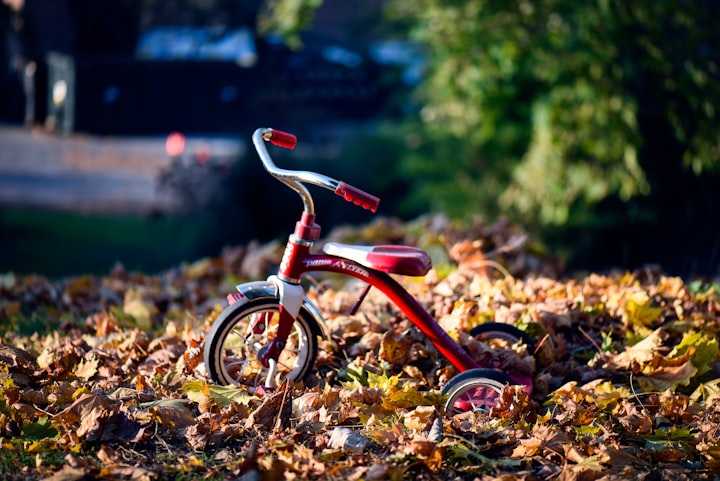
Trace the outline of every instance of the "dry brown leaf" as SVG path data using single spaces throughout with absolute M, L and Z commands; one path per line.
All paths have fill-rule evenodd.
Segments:
M 104 444 L 103 444 L 97 452 L 97 457 L 103 464 L 108 465 L 115 464 L 119 462 L 121 458 L 119 454 L 112 448 Z
M 288 424 L 292 411 L 292 400 L 289 385 L 285 386 L 276 390 L 265 397 L 261 405 L 250 414 L 245 423 L 246 429 L 261 427 L 265 429 L 271 429 L 277 424 L 283 426 Z
M 84 480 L 89 471 L 88 469 L 79 469 L 68 466 L 63 466 L 63 468 L 52 475 L 43 479 L 42 481 L 77 481 Z

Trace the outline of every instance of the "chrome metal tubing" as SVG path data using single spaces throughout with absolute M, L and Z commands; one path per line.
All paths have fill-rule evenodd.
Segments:
M 277 167 L 274 163 L 265 145 L 265 141 L 269 139 L 272 134 L 272 129 L 266 128 L 259 128 L 254 133 L 252 137 L 253 143 L 265 169 L 274 177 L 287 185 L 299 194 L 303 201 L 305 213 L 315 215 L 314 202 L 310 193 L 302 183 L 307 183 L 319 186 L 335 192 L 339 184 L 337 180 L 318 173 L 306 171 L 287 170 Z

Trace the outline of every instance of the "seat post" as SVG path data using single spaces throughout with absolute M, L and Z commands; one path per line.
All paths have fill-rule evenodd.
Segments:
M 360 306 L 366 297 L 368 293 L 371 288 L 371 284 L 366 284 L 365 288 L 363 290 L 355 303 L 348 313 L 348 315 L 352 316 L 352 315 L 356 314 Z

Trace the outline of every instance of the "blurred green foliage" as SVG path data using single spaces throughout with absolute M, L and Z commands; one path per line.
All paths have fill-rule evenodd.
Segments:
M 323 0 L 268 0 L 265 4 L 265 9 L 261 11 L 258 17 L 258 31 L 262 34 L 276 34 L 285 39 L 285 42 L 292 48 L 300 48 L 301 44 L 300 33 L 313 19 L 315 10 L 322 4 Z
M 699 2 L 684 2 L 681 9 L 678 1 L 632 2 L 547 0 L 543 2 L 487 0 L 393 0 L 387 13 L 393 17 L 410 20 L 410 35 L 425 46 L 430 63 L 421 89 L 421 119 L 446 131 L 458 142 L 467 143 L 471 167 L 449 157 L 446 168 L 456 171 L 457 183 L 468 196 L 467 205 L 490 205 L 498 198 L 500 209 L 529 224 L 567 224 L 572 217 L 587 215 L 589 209 L 610 195 L 625 200 L 649 194 L 653 185 L 644 163 L 679 162 L 697 174 L 720 168 L 720 144 L 717 133 L 720 120 L 714 106 L 720 98 L 717 64 L 720 30 L 710 8 Z M 643 130 L 641 109 L 652 109 L 652 116 L 670 125 L 681 154 L 677 159 L 639 159 L 642 144 L 655 141 Z M 494 178 L 500 188 L 487 189 L 488 175 Z M 426 162 L 443 161 L 440 156 Z
M 458 217 L 481 214 L 488 216 L 508 215 L 536 233 L 565 231 L 574 239 L 589 229 L 623 228 L 625 237 L 662 235 L 662 229 L 682 229 L 702 224 L 710 217 L 719 215 L 716 181 L 720 179 L 720 66 L 720 4 L 709 0 L 662 0 L 637 2 L 553 0 L 387 0 L 384 19 L 392 28 L 383 29 L 398 39 L 411 39 L 422 47 L 428 62 L 421 83 L 413 94 L 418 115 L 405 126 L 405 147 L 397 174 L 414 179 L 407 202 L 411 211 L 430 199 L 432 208 Z M 317 0 L 274 0 L 272 4 L 291 4 L 302 13 L 292 18 L 293 28 L 302 29 L 311 19 Z M 697 238 L 717 237 L 713 229 L 698 231 Z M 720 246 L 709 241 L 703 246 L 715 253 Z

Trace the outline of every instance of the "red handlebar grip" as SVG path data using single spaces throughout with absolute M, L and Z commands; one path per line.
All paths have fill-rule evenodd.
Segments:
M 270 129 L 271 134 L 268 140 L 274 145 L 293 150 L 297 143 L 297 137 L 293 134 L 273 129 Z
M 342 197 L 347 201 L 353 203 L 373 212 L 376 212 L 380 202 L 379 198 L 354 187 L 343 182 L 340 181 L 335 191 L 336 194 Z

